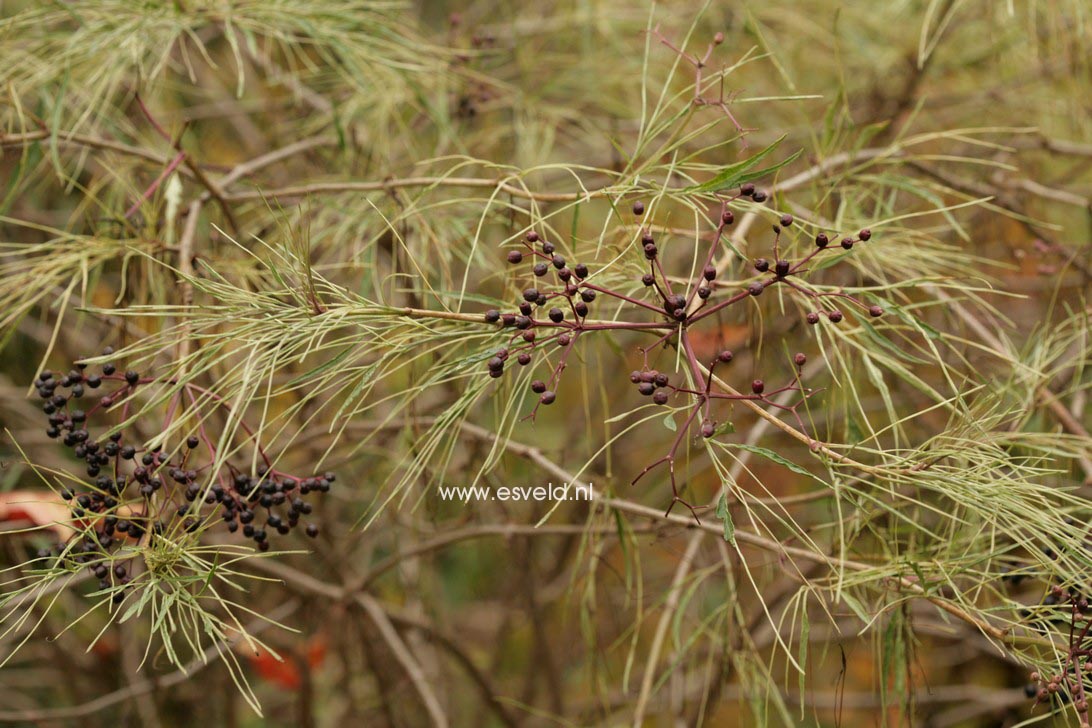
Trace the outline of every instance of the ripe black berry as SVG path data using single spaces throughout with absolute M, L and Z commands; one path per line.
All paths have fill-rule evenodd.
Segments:
M 641 201 L 636 201 L 633 205 L 633 212 L 635 215 L 640 216 L 644 213 L 645 209 L 644 203 Z
M 852 248 L 854 243 L 853 239 L 846 237 L 841 240 L 841 245 L 844 249 L 848 250 Z
M 645 396 L 649 396 L 653 394 L 656 390 L 655 384 L 651 382 L 642 382 L 638 384 L 638 391 L 641 395 Z
M 594 301 L 596 297 L 596 291 L 588 289 L 585 289 L 580 292 L 580 296 L 584 302 L 590 303 Z
M 318 536 L 319 530 L 318 526 L 314 524 L 308 524 L 305 530 L 308 537 L 314 538 Z
M 748 197 L 752 196 L 756 192 L 754 183 L 746 183 L 741 186 L 740 191 L 742 196 Z
M 646 259 L 651 260 L 655 259 L 657 255 L 658 251 L 657 247 L 654 243 L 650 242 L 649 243 L 645 243 L 643 248 Z
M 531 390 L 537 394 L 543 394 L 546 390 L 546 384 L 540 380 L 536 380 L 531 383 Z
M 833 323 L 838 323 L 843 320 L 843 316 L 842 312 L 838 310 L 835 310 L 828 313 L 828 319 Z
M 586 264 L 578 263 L 573 269 L 573 271 L 577 277 L 577 278 L 582 279 L 586 278 L 589 274 L 589 270 Z
M 537 232 L 531 230 L 526 235 L 526 239 L 529 243 L 533 243 L 538 242 L 540 238 Z
M 540 402 L 544 405 L 549 405 L 553 403 L 556 398 L 556 394 L 552 391 L 545 391 L 540 397 Z
M 829 237 L 824 233 L 819 233 L 815 239 L 815 243 L 817 247 L 821 248 L 825 248 L 829 243 Z
M 533 268 L 533 272 L 535 276 L 540 277 L 544 276 L 548 271 L 548 265 L 544 262 L 540 262 L 535 264 Z
M 501 316 L 500 312 L 494 309 L 490 309 L 485 313 L 484 318 L 487 323 L 495 323 L 500 320 Z
M 866 228 L 859 231 L 858 236 L 861 241 L 867 241 L 871 238 L 871 233 L 870 229 Z
M 806 355 L 802 353 L 796 353 L 793 360 L 796 366 L 801 367 L 806 363 L 807 359 Z
M 779 221 L 781 226 L 786 228 L 791 226 L 794 221 L 793 215 L 785 213 L 781 216 Z
M 559 255 L 554 255 L 551 260 L 552 265 L 557 269 L 561 269 L 566 266 L 566 262 L 564 258 Z
M 525 316 L 517 316 L 515 320 L 515 325 L 517 329 L 524 330 L 528 328 L 532 325 L 532 321 L 529 317 Z
M 698 297 L 703 300 L 705 300 L 709 298 L 712 292 L 711 289 L 705 286 L 700 286 L 697 291 Z
M 708 281 L 713 281 L 716 277 L 717 273 L 716 268 L 712 265 L 707 265 L 703 270 L 703 278 Z
M 764 288 L 763 284 L 759 282 L 752 282 L 748 287 L 748 293 L 752 296 L 758 297 L 763 292 Z
M 577 315 L 581 317 L 586 317 L 588 313 L 588 308 L 587 304 L 582 301 L 579 301 L 574 304 L 574 309 Z
M 665 405 L 669 398 L 669 394 L 667 390 L 660 389 L 654 392 L 653 397 L 653 402 L 658 405 Z
M 722 214 L 721 219 L 723 224 L 729 225 L 733 224 L 734 220 L 734 213 L 730 210 L 725 210 Z
M 806 315 L 806 320 L 808 324 L 813 325 L 817 324 L 821 318 L 817 312 L 808 312 Z
M 767 193 L 763 191 L 759 190 L 753 193 L 752 198 L 755 202 L 760 203 L 765 201 L 768 197 Z
M 754 268 L 760 272 L 765 272 L 769 270 L 769 261 L 764 258 L 760 258 L 754 261 Z
M 872 305 L 869 309 L 870 316 L 875 317 L 879 317 L 883 315 L 884 311 L 882 307 L 878 305 Z
M 523 291 L 523 297 L 525 301 L 530 302 L 536 302 L 540 294 L 538 290 L 533 288 L 530 288 Z
M 775 264 L 775 271 L 778 276 L 783 278 L 789 274 L 790 266 L 789 261 L 785 260 L 778 260 Z
M 651 286 L 654 284 L 655 280 L 654 276 L 650 273 L 642 275 L 642 283 L 646 286 Z
M 519 365 L 524 366 L 528 365 L 532 359 L 531 355 L 525 352 L 517 356 L 517 361 Z
M 517 264 L 522 262 L 523 258 L 523 253 L 517 250 L 513 250 L 508 252 L 507 259 L 510 264 Z
M 759 379 L 755 379 L 751 386 L 753 393 L 757 394 L 761 394 L 764 390 L 765 385 L 763 381 Z
M 541 246 L 542 252 L 548 255 L 552 255 L 556 248 L 552 243 L 548 242 L 543 242 Z

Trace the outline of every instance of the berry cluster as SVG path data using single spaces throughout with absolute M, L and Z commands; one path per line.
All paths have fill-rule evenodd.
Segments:
M 1088 635 L 1092 627 L 1092 610 L 1088 599 L 1072 587 L 1066 589 L 1056 585 L 1050 588 L 1041 605 L 1051 613 L 1051 621 L 1061 620 L 1061 627 L 1068 632 L 1068 647 L 1061 671 L 1048 677 L 1034 671 L 1026 688 L 1028 697 L 1034 697 L 1037 704 L 1054 700 L 1063 703 L 1071 702 L 1080 719 L 1082 728 L 1089 728 L 1089 704 L 1084 681 L 1092 679 L 1092 636 Z
M 39 555 L 44 558 L 59 554 L 64 561 L 86 565 L 100 581 L 102 590 L 131 580 L 130 566 L 112 556 L 118 547 L 183 532 L 196 533 L 219 519 L 232 534 L 240 530 L 263 551 L 270 549 L 269 533 L 287 534 L 313 511 L 306 499 L 311 492 L 327 492 L 336 476 L 332 473 L 300 478 L 274 470 L 260 445 L 256 445 L 264 461 L 253 475 L 228 464 L 214 471 L 218 450 L 202 424 L 175 449 L 160 445 L 144 449 L 138 436 L 127 432 L 130 407 L 139 389 L 156 381 L 133 370 L 119 372 L 113 363 L 103 364 L 100 373 L 89 373 L 86 363 L 79 363 L 64 376 L 44 370 L 34 382 L 48 421 L 46 435 L 63 443 L 85 466 L 89 482 L 78 488 L 64 487 L 60 494 L 69 504 L 74 522 L 85 528 L 78 536 Z M 182 388 L 195 404 L 198 393 L 214 399 L 214 395 L 192 383 Z M 318 526 L 311 522 L 304 528 L 308 536 L 318 536 Z M 168 422 L 178 407 L 181 395 L 172 400 Z M 123 429 L 109 422 L 115 412 Z M 115 602 L 124 600 L 123 591 L 114 593 Z M 101 428 L 100 436 L 93 433 L 92 422 Z M 104 357 L 114 353 L 107 347 Z
M 534 230 L 527 233 L 522 248 L 507 252 L 508 264 L 519 267 L 529 260 L 533 283 L 523 290 L 515 311 L 487 310 L 484 321 L 515 330 L 507 343 L 486 362 L 490 377 L 500 378 L 513 356 L 520 367 L 531 365 L 536 352 L 562 349 L 548 381 L 536 379 L 530 385 L 539 400 L 528 417 L 533 419 L 539 406 L 555 403 L 557 386 L 575 344 L 587 332 L 609 330 L 634 330 L 660 334 L 655 343 L 641 349 L 646 361 L 643 371 L 634 371 L 630 378 L 640 395 L 650 397 L 656 405 L 667 405 L 673 396 L 685 395 L 692 403 L 689 415 L 669 453 L 645 469 L 634 482 L 660 463 L 670 465 L 673 503 L 682 502 L 674 478 L 674 456 L 692 424 L 699 423 L 701 435 L 707 438 L 717 433 L 710 406 L 717 400 L 752 400 L 793 414 L 802 431 L 807 431 L 797 409 L 815 390 L 802 387 L 799 370 L 806 362 L 806 355 L 798 352 L 793 358 L 797 373 L 794 381 L 769 391 L 761 378 L 751 382 L 749 394 L 713 391 L 715 367 L 730 363 L 734 354 L 725 350 L 703 367 L 687 335 L 689 329 L 731 305 L 762 295 L 766 289 L 780 284 L 791 288 L 817 304 L 804 318 L 814 326 L 824 317 L 833 325 L 845 320 L 843 310 L 823 305 L 830 299 L 847 301 L 873 317 L 884 315 L 881 306 L 869 306 L 845 292 L 821 292 L 811 288 L 801 278 L 811 260 L 834 248 L 827 233 L 816 234 L 813 250 L 795 261 L 781 255 L 781 236 L 796 222 L 790 214 L 782 214 L 774 226 L 773 261 L 761 257 L 752 263 L 757 276 L 746 283 L 721 280 L 721 268 L 716 263 L 722 237 L 735 218 L 729 204 L 744 198 L 760 204 L 769 199 L 768 194 L 747 182 L 733 196 L 722 196 L 720 213 L 704 263 L 682 290 L 665 274 L 657 241 L 650 226 L 638 224 L 641 252 L 649 270 L 640 277 L 647 294 L 639 298 L 593 283 L 594 274 L 585 263 L 571 264 Z M 673 386 L 668 375 L 648 367 L 648 353 L 662 345 L 676 346 L 685 354 L 690 386 Z M 646 320 L 589 321 L 590 305 L 603 298 L 613 299 L 623 307 L 645 312 Z M 871 230 L 863 229 L 853 235 L 840 237 L 839 249 L 846 250 L 871 239 Z M 800 392 L 800 401 L 787 405 L 772 398 L 786 392 Z M 646 210 L 643 201 L 633 203 L 633 213 L 639 222 Z

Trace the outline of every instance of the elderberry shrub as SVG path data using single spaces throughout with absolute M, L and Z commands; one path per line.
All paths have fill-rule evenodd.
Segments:
M 89 373 L 87 364 L 79 363 L 64 375 L 45 369 L 34 382 L 47 422 L 46 432 L 82 463 L 86 477 L 72 478 L 82 485 L 62 488 L 61 497 L 68 503 L 74 523 L 84 528 L 67 542 L 55 545 L 48 553 L 60 567 L 86 566 L 99 581 L 99 589 L 128 585 L 132 579 L 131 560 L 119 558 L 118 550 L 182 533 L 198 533 L 218 523 L 232 533 L 240 531 L 263 551 L 269 550 L 271 534 L 287 535 L 313 512 L 312 494 L 328 492 L 336 478 L 332 471 L 303 478 L 273 469 L 267 461 L 252 473 L 229 463 L 215 471 L 216 444 L 201 425 L 174 448 L 161 444 L 147 449 L 137 433 L 141 423 L 126 421 L 126 415 L 140 389 L 157 381 L 131 369 L 119 374 L 114 363 L 103 364 L 99 373 Z M 306 523 L 305 534 L 315 538 L 319 532 L 317 524 Z M 124 588 L 114 592 L 114 602 L 124 601 Z M 162 432 L 167 422 L 150 427 Z M 103 353 L 107 357 L 114 352 L 109 346 Z
M 752 400 L 793 415 L 802 432 L 808 431 L 796 409 L 814 392 L 802 384 L 799 374 L 807 356 L 798 353 L 793 359 L 797 376 L 784 386 L 770 388 L 761 378 L 750 382 L 746 393 L 730 389 L 714 380 L 714 367 L 730 363 L 732 352 L 723 352 L 710 363 L 700 362 L 685 333 L 723 309 L 761 295 L 769 288 L 783 284 L 820 305 L 833 298 L 850 303 L 872 318 L 884 315 L 882 306 L 866 304 L 845 292 L 823 292 L 811 288 L 802 278 L 815 258 L 833 249 L 828 244 L 839 236 L 821 232 L 815 236 L 815 246 L 796 260 L 783 255 L 781 239 L 786 230 L 800 228 L 792 214 L 782 213 L 773 227 L 773 258 L 755 258 L 752 278 L 740 282 L 725 281 L 721 271 L 731 260 L 716 260 L 725 231 L 736 219 L 728 205 L 743 198 L 759 204 L 769 200 L 769 194 L 746 182 L 734 194 L 722 196 L 718 222 L 704 260 L 689 281 L 682 285 L 663 271 L 663 253 L 650 224 L 645 223 L 645 204 L 638 199 L 633 205 L 639 251 L 647 271 L 640 276 L 645 301 L 595 283 L 596 271 L 583 262 L 572 265 L 537 231 L 528 231 L 523 241 L 524 250 L 507 252 L 509 263 L 521 263 L 528 254 L 534 261 L 530 276 L 519 281 L 523 287 L 511 313 L 492 309 L 484 313 L 485 323 L 516 327 L 505 346 L 487 361 L 488 376 L 502 378 L 509 351 L 517 356 L 520 366 L 532 366 L 554 352 L 549 380 L 534 379 L 529 386 L 538 399 L 527 418 L 534 418 L 540 406 L 556 402 L 558 385 L 574 348 L 585 334 L 606 331 L 639 331 L 659 337 L 655 343 L 641 349 L 647 363 L 649 351 L 670 341 L 680 348 L 687 363 L 686 372 L 699 380 L 672 386 L 666 376 L 647 368 L 630 377 L 639 395 L 663 407 L 676 395 L 679 401 L 690 401 L 690 413 L 669 454 L 644 470 L 638 479 L 659 463 L 672 462 L 690 427 L 698 427 L 702 437 L 716 436 L 716 421 L 709 416 L 711 405 L 722 400 Z M 816 325 L 825 317 L 830 324 L 838 324 L 846 318 L 841 310 L 822 306 L 805 314 L 807 324 Z M 868 228 L 839 238 L 844 251 L 873 238 Z M 617 306 L 601 321 L 593 321 L 594 307 L 606 297 Z M 795 405 L 773 400 L 784 392 L 800 395 Z M 681 501 L 672 470 L 673 503 Z M 629 319 L 618 312 L 633 312 Z

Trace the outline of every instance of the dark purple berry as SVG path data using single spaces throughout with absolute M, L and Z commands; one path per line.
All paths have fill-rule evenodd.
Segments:
M 835 310 L 828 313 L 828 319 L 833 323 L 838 323 L 843 320 L 843 316 L 842 312 L 838 310 Z
M 821 232 L 816 236 L 815 241 L 816 246 L 820 248 L 824 248 L 830 243 L 829 238 L 826 234 Z
M 884 311 L 882 307 L 878 305 L 872 305 L 869 309 L 870 316 L 875 317 L 879 317 L 883 315 Z
M 633 205 L 633 212 L 635 215 L 640 216 L 644 213 L 645 209 L 644 203 L 641 201 L 636 201 Z
M 651 286 L 654 284 L 655 280 L 654 276 L 650 273 L 642 275 L 642 283 L 646 286 Z
M 806 320 L 808 324 L 813 325 L 817 324 L 821 318 L 817 312 L 808 312 L 806 315 Z
M 752 198 L 755 202 L 760 203 L 764 202 L 768 197 L 767 193 L 760 190 L 758 190 L 753 193 Z
M 653 393 L 653 402 L 658 405 L 665 405 L 669 398 L 669 394 L 667 390 L 660 389 Z
M 788 275 L 790 270 L 790 263 L 786 260 L 778 260 L 775 264 L 775 273 L 782 278 Z
M 762 283 L 758 282 L 752 282 L 748 287 L 748 293 L 752 296 L 756 297 L 762 294 L 764 287 Z
M 549 266 L 544 262 L 539 262 L 534 265 L 533 270 L 534 275 L 538 277 L 544 276 L 548 271 Z
M 867 241 L 871 238 L 871 233 L 870 229 L 866 228 L 859 231 L 858 236 L 861 241 Z
M 530 288 L 523 291 L 523 297 L 525 301 L 530 302 L 535 302 L 538 298 L 540 294 L 538 290 L 533 288 Z
M 716 268 L 712 265 L 707 265 L 703 270 L 703 278 L 707 281 L 712 281 L 716 278 L 717 272 Z
M 552 391 L 546 391 L 541 394 L 539 401 L 544 405 L 549 405 L 553 403 L 556 398 L 556 394 Z
M 528 365 L 532 359 L 531 355 L 525 352 L 517 356 L 517 361 L 519 365 L 524 366 Z
M 641 382 L 638 386 L 638 391 L 641 395 L 646 396 L 651 396 L 656 390 L 655 384 L 651 382 Z
M 523 258 L 523 253 L 517 250 L 513 250 L 508 252 L 507 259 L 510 264 L 518 264 L 522 262 Z
M 806 355 L 803 353 L 798 353 L 794 355 L 793 360 L 796 366 L 801 367 L 806 363 L 807 359 Z
M 740 191 L 742 196 L 749 197 L 753 195 L 756 191 L 754 183 L 746 183 L 741 186 Z
M 718 355 L 718 360 L 722 363 L 729 363 L 733 360 L 734 356 L 732 351 L 728 350 L 721 350 Z
M 305 530 L 307 536 L 311 538 L 315 538 L 319 535 L 319 530 L 318 526 L 312 523 L 313 524 L 308 524 Z
M 701 426 L 701 433 L 704 438 L 711 438 L 715 433 L 715 426 L 713 422 L 709 420 L 705 420 Z
M 754 394 L 761 394 L 764 390 L 765 386 L 763 381 L 759 379 L 755 379 L 752 383 L 751 387 Z
M 540 380 L 536 380 L 531 383 L 531 389 L 534 393 L 539 394 L 546 392 L 546 384 Z
M 495 323 L 499 321 L 501 317 L 501 313 L 493 308 L 485 313 L 484 318 L 487 323 Z
M 579 263 L 572 269 L 577 278 L 582 280 L 586 278 L 589 274 L 589 270 L 586 264 Z
M 793 215 L 785 213 L 781 216 L 779 221 L 781 226 L 786 228 L 791 226 L 794 221 Z
M 841 247 L 847 250 L 852 249 L 854 242 L 852 238 L 846 237 L 841 240 Z
M 769 261 L 764 258 L 760 258 L 754 261 L 754 265 L 755 269 L 760 272 L 765 272 L 769 270 Z
M 529 243 L 533 243 L 538 242 L 540 238 L 537 232 L 533 231 L 529 231 L 526 235 L 526 239 Z
M 125 371 L 124 377 L 126 381 L 129 385 L 134 385 L 138 383 L 140 378 L 138 373 L 132 370 Z

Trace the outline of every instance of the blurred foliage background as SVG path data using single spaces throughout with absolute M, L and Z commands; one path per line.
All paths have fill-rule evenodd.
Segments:
M 6 581 L 0 720 L 26 725 L 628 725 L 993 726 L 1081 724 L 1066 689 L 1037 702 L 1029 673 L 1056 674 L 1070 655 L 1069 616 L 1047 599 L 1054 583 L 1081 592 L 1092 578 L 1088 533 L 1092 456 L 1087 293 L 1092 276 L 1092 10 L 1084 0 L 951 0 L 625 3 L 614 0 L 527 3 L 256 0 L 2 2 L 0 6 L 0 290 L 1 484 L 6 492 L 50 491 L 40 473 L 79 471 L 45 431 L 30 384 L 43 366 L 62 371 L 111 344 L 121 360 L 162 377 L 131 422 L 148 442 L 184 438 L 193 420 L 161 425 L 168 396 L 181 381 L 208 387 L 259 423 L 268 450 L 288 469 L 337 472 L 337 487 L 316 504 L 319 539 L 289 538 L 275 545 L 287 553 L 235 564 L 248 578 L 234 613 L 285 660 L 233 643 L 234 669 L 200 633 L 178 660 L 162 647 L 186 629 L 95 608 L 80 574 L 30 603 L 13 576 L 53 537 L 11 515 L 0 538 Z M 789 292 L 725 310 L 693 336 L 703 356 L 733 348 L 732 386 L 792 377 L 791 354 L 807 353 L 809 385 L 824 389 L 804 418 L 826 452 L 741 405 L 723 409 L 715 442 L 688 442 L 679 468 L 689 502 L 701 505 L 701 525 L 671 502 L 663 470 L 630 485 L 643 466 L 668 448 L 683 417 L 640 407 L 627 373 L 641 366 L 640 334 L 595 337 L 570 362 L 555 406 L 528 421 L 530 371 L 490 381 L 484 363 L 505 337 L 476 320 L 489 307 L 509 309 L 528 279 L 503 261 L 531 227 L 620 289 L 641 296 L 640 229 L 629 209 L 639 199 L 679 281 L 691 276 L 720 207 L 713 194 L 686 190 L 781 139 L 770 162 L 801 156 L 757 183 L 772 192 L 770 204 L 735 203 L 739 223 L 718 261 L 723 280 L 749 280 L 751 258 L 771 253 L 769 226 L 785 211 L 799 220 L 784 245 L 800 256 L 816 231 L 873 229 L 874 240 L 808 280 L 888 307 L 877 323 L 850 314 L 842 327 L 803 324 L 810 302 Z M 572 480 L 594 483 L 600 503 L 444 502 L 440 485 L 535 485 Z M 191 407 L 230 444 L 247 441 L 238 421 L 209 401 Z M 194 537 L 211 550 L 240 540 L 211 526 Z M 663 348 L 652 364 L 674 372 L 676 351 Z M 701 77 L 680 50 L 700 58 L 710 49 Z

